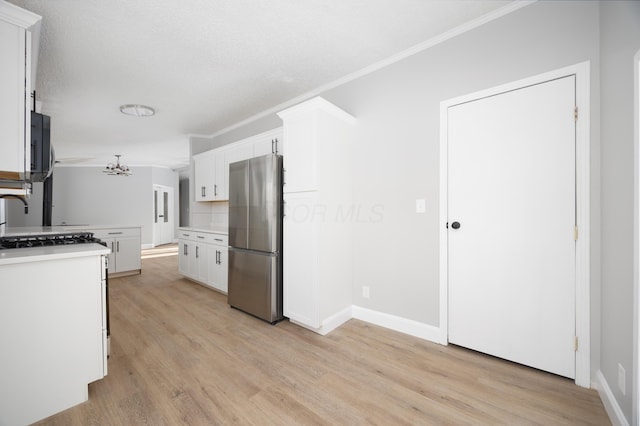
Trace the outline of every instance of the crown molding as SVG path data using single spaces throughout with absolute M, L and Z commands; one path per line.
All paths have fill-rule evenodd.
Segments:
M 469 31 L 537 2 L 539 0 L 518 0 L 504 6 L 425 41 L 353 73 L 347 75 L 294 98 L 213 133 L 209 135 L 198 135 L 196 137 L 213 138 L 236 129 L 272 114 L 276 114 L 281 111 L 337 87 L 372 73 L 430 48 Z

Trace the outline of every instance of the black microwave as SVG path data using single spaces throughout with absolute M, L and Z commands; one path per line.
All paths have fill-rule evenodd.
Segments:
M 31 111 L 31 149 L 29 182 L 43 182 L 52 172 L 54 164 L 54 155 L 50 140 L 50 135 L 51 131 L 50 124 L 51 121 L 49 116 Z

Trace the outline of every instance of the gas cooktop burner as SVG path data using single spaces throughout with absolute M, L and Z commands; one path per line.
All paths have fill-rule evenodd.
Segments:
M 106 248 L 106 243 L 95 237 L 93 233 L 89 232 L 79 232 L 75 233 L 69 233 L 53 234 L 13 236 L 0 237 L 0 249 L 6 249 L 64 245 L 90 243 L 96 243 L 104 245 Z

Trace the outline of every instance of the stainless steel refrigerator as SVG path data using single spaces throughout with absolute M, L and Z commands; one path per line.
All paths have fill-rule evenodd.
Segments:
M 233 307 L 272 323 L 283 319 L 282 283 L 282 156 L 271 154 L 229 164 L 229 243 L 228 304 Z

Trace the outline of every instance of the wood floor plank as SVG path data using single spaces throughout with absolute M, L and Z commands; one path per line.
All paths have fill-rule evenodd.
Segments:
M 389 425 L 474 424 L 605 425 L 610 423 L 596 392 L 578 387 L 570 380 L 455 346 L 442 346 L 353 319 L 327 336 L 321 336 L 286 321 L 271 325 L 229 307 L 225 295 L 182 278 L 177 271 L 177 252 L 169 248 L 159 257 L 143 258 L 143 274 L 110 279 L 111 325 L 111 352 L 108 377 L 89 385 L 89 401 L 41 421 L 39 425 L 286 425 Z

